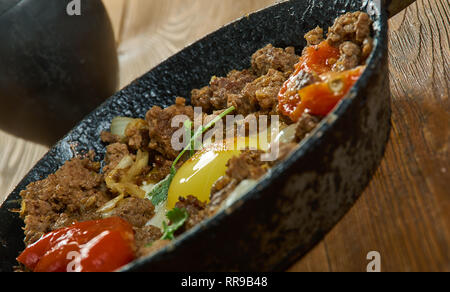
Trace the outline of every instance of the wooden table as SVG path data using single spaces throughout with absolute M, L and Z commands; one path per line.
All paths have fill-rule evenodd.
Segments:
M 368 253 L 375 250 L 381 254 L 381 271 L 450 271 L 450 165 L 449 161 L 450 127 L 449 79 L 450 57 L 449 37 L 450 27 L 450 8 L 448 0 L 420 0 L 390 21 L 390 71 L 393 100 L 393 131 L 384 161 L 365 193 L 343 220 L 331 231 L 319 245 L 289 270 L 294 271 L 366 271 Z M 272 0 L 225 0 L 221 1 L 199 0 L 132 0 L 104 0 L 114 25 L 120 59 L 120 86 L 122 87 L 186 45 L 238 17 L 276 2 Z M 47 147 L 34 144 L 0 132 L 0 202 L 43 154 L 47 151 Z M 198 17 L 200 10 L 203 16 Z

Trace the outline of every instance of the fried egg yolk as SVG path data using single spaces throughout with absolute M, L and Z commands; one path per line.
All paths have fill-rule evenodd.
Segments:
M 181 167 L 177 172 L 173 180 L 169 189 L 167 206 L 169 210 L 173 209 L 181 197 L 185 198 L 191 195 L 197 198 L 199 201 L 208 203 L 210 199 L 211 190 L 215 182 L 220 178 L 226 174 L 227 166 L 229 160 L 240 155 L 242 151 L 250 146 L 254 149 L 264 150 L 268 147 L 265 143 L 260 144 L 257 137 L 260 135 L 256 135 L 253 137 L 242 137 L 231 140 L 226 140 L 219 143 L 214 143 L 207 146 L 202 150 L 198 152 Z

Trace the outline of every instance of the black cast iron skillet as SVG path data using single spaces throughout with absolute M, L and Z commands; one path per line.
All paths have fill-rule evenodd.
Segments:
M 366 187 L 383 156 L 391 128 L 390 119 L 391 113 L 387 58 L 388 2 L 383 2 L 382 6 L 372 11 L 375 22 L 375 48 L 367 69 L 346 99 L 319 126 L 313 133 L 286 162 L 274 168 L 270 175 L 240 201 L 215 217 L 204 222 L 175 241 L 168 247 L 150 258 L 139 260 L 122 269 L 122 271 L 265 271 L 282 270 L 309 250 L 342 218 Z M 176 96 L 190 96 L 191 89 L 206 85 L 213 75 L 221 76 L 233 69 L 243 69 L 250 66 L 250 55 L 269 42 L 279 47 L 295 46 L 299 54 L 305 45 L 303 34 L 318 25 L 325 28 L 331 25 L 333 20 L 344 12 L 366 9 L 367 1 L 345 0 L 340 1 L 292 0 L 274 6 L 243 18 L 200 40 L 164 62 L 116 94 L 83 120 L 44 157 L 31 171 L 8 198 L 0 210 L 0 271 L 11 271 L 16 264 L 15 258 L 24 249 L 22 223 L 18 215 L 8 210 L 20 208 L 19 193 L 31 182 L 42 179 L 55 171 L 74 156 L 71 147 L 82 153 L 92 149 L 98 153 L 97 159 L 102 159 L 106 148 L 99 140 L 100 132 L 109 128 L 110 122 L 116 116 L 144 117 L 147 110 L 155 104 L 164 107 L 172 105 Z M 399 5 L 403 7 L 413 1 L 402 1 Z

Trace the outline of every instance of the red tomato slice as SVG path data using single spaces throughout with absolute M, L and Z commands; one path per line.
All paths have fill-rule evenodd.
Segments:
M 31 270 L 37 272 L 65 272 L 69 271 L 88 272 L 106 272 L 113 271 L 125 265 L 134 260 L 134 232 L 132 227 L 129 223 L 117 217 L 107 219 L 77 223 L 69 227 L 52 232 L 44 236 L 38 241 L 27 248 L 17 259 L 17 260 Z

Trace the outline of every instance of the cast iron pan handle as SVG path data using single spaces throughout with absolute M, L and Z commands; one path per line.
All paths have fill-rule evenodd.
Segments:
M 416 1 L 414 0 L 388 0 L 386 1 L 388 6 L 389 17 L 393 17 L 394 16 L 410 5 Z

